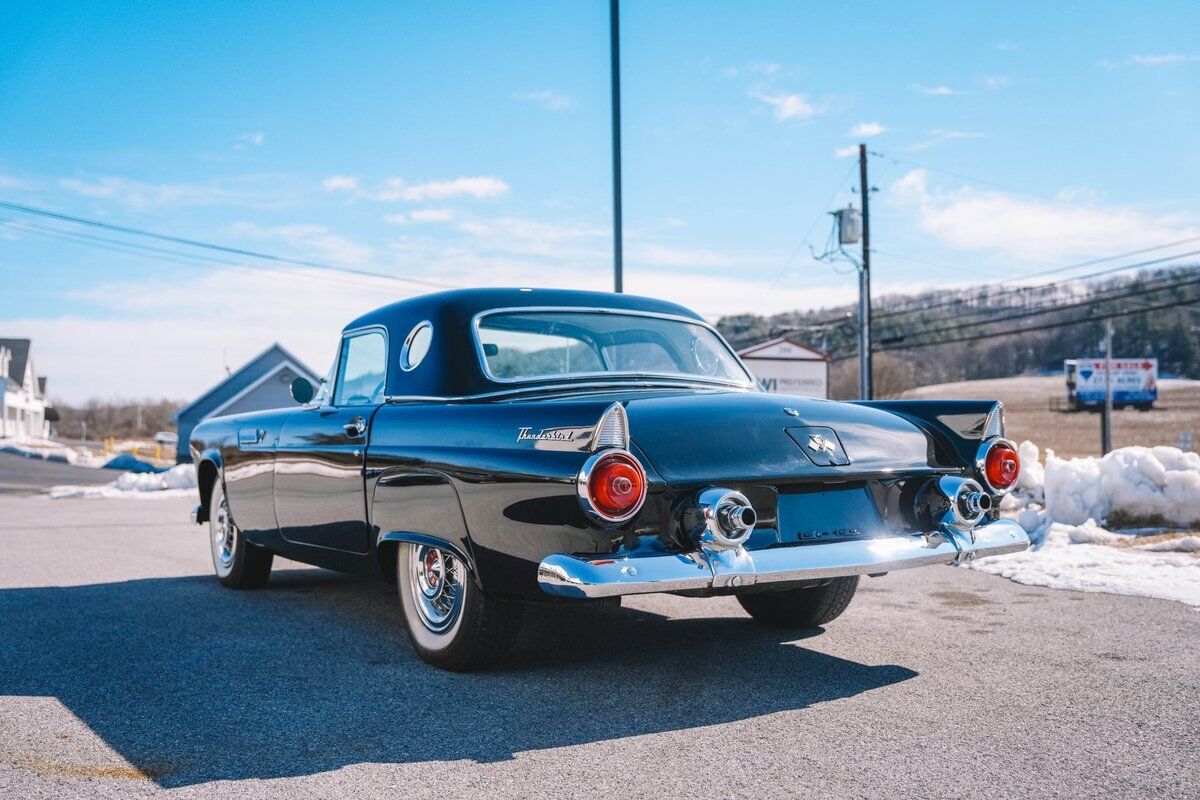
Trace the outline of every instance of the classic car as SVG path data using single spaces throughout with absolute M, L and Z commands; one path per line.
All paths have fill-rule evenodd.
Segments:
M 274 554 L 321 567 L 379 577 L 397 584 L 402 618 L 416 653 L 432 664 L 455 671 L 494 665 L 513 642 L 526 602 L 585 602 L 658 591 L 690 596 L 734 595 L 751 617 L 770 626 L 822 627 L 847 609 L 861 577 L 1018 551 L 1030 544 L 1024 530 L 998 513 L 999 499 L 1015 485 L 1020 467 L 1016 448 L 1004 436 L 1003 407 L 994 400 L 839 402 L 763 392 L 727 342 L 704 319 L 680 305 L 634 296 L 559 290 L 494 289 L 452 291 L 404 300 L 366 314 L 344 328 L 329 375 L 317 388 L 298 378 L 291 389 L 300 407 L 212 418 L 196 427 L 189 443 L 201 497 L 193 518 L 208 525 L 215 575 L 228 588 L 255 588 L 267 583 Z

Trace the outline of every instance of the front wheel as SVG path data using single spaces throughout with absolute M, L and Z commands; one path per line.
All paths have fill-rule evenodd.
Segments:
M 816 587 L 746 594 L 737 597 L 740 604 L 756 620 L 771 627 L 792 628 L 810 628 L 824 625 L 841 615 L 846 609 L 854 596 L 859 580 L 858 575 L 833 579 L 828 584 Z
M 219 479 L 213 489 L 210 505 L 209 527 L 211 554 L 216 575 L 221 584 L 229 588 L 242 589 L 260 588 L 267 583 L 273 563 L 273 552 L 248 542 L 244 534 L 234 523 Z
M 402 542 L 398 548 L 397 581 L 404 621 L 411 642 L 418 655 L 432 665 L 455 672 L 480 670 L 493 666 L 507 653 L 518 633 L 523 609 L 519 604 L 488 598 L 477 586 L 463 561 L 449 551 L 427 545 Z

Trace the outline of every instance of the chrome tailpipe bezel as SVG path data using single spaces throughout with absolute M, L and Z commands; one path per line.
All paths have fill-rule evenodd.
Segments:
M 703 523 L 692 536 L 702 548 L 719 550 L 731 550 L 741 547 L 750 536 L 757 521 L 757 513 L 745 495 L 737 491 L 719 487 L 713 487 L 700 492 L 696 500 L 696 508 L 700 513 Z
M 915 512 L 920 523 L 928 520 L 930 530 L 941 528 L 962 532 L 969 531 L 978 525 L 992 509 L 992 498 L 975 479 L 954 476 L 943 476 L 927 482 L 916 495 Z

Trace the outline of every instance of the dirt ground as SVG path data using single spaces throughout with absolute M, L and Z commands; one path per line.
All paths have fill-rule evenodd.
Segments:
M 1018 442 L 1029 439 L 1044 449 L 1051 448 L 1060 456 L 1095 456 L 1101 454 L 1100 435 L 1100 415 L 1095 413 L 1054 411 L 1051 407 L 1052 399 L 1066 395 L 1062 376 L 1019 376 L 1010 378 L 940 384 L 917 388 L 905 394 L 907 398 L 950 399 L 999 399 L 1005 404 L 1008 437 Z M 1152 411 L 1123 410 L 1114 412 L 1113 447 L 1167 445 L 1178 446 L 1181 432 L 1192 431 L 1194 449 L 1200 446 L 1200 381 L 1165 379 L 1159 382 L 1159 399 Z

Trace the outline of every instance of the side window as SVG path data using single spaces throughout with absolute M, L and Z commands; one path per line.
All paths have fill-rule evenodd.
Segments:
M 343 342 L 339 362 L 334 401 L 334 405 L 373 405 L 384 402 L 386 377 L 386 339 L 380 332 L 368 332 L 346 338 Z

